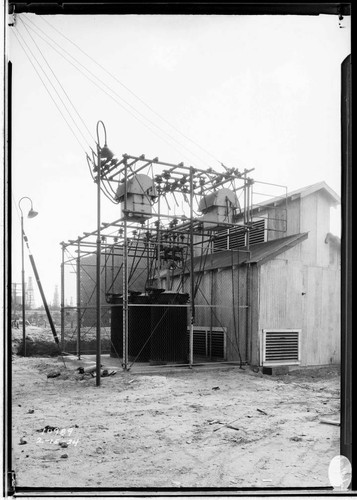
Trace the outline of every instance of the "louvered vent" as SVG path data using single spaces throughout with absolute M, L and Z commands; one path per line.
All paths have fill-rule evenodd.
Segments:
M 242 227 L 233 227 L 231 228 L 222 230 L 217 232 L 214 240 L 213 251 L 216 252 L 224 250 L 234 250 L 246 246 L 246 230 Z M 262 220 L 252 221 L 249 233 L 249 241 L 250 245 L 263 242 L 265 241 L 265 219 L 260 219 Z
M 244 247 L 246 244 L 246 236 L 245 238 L 246 233 L 245 229 L 241 227 L 237 227 L 239 228 L 231 228 L 229 231 L 229 246 L 228 248 L 233 250 L 239 248 Z
M 194 326 L 193 335 L 193 353 L 195 357 L 226 360 L 226 327 L 216 327 Z M 188 339 L 189 337 L 189 328 L 188 330 Z
M 249 232 L 249 241 L 250 245 L 256 244 L 257 243 L 261 243 L 265 241 L 265 220 L 263 219 L 252 223 L 252 226 Z
M 289 365 L 293 365 L 300 364 L 300 342 L 301 330 L 263 330 L 262 334 L 261 349 L 262 366 Z
M 228 230 L 224 229 L 225 230 L 218 231 L 215 236 L 213 246 L 213 252 L 217 252 L 228 249 Z

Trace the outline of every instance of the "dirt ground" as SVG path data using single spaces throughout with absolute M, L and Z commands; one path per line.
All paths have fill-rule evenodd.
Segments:
M 41 357 L 25 358 L 13 355 L 13 467 L 16 473 L 16 485 L 23 487 L 108 487 L 119 488 L 142 487 L 238 488 L 245 487 L 329 487 L 328 468 L 331 459 L 339 453 L 339 426 L 321 423 L 321 418 L 339 419 L 340 376 L 338 367 L 291 370 L 288 375 L 271 376 L 230 365 L 216 365 L 187 368 L 153 368 L 147 373 L 139 365 L 128 372 L 122 371 L 118 360 L 103 355 L 103 368 L 116 369 L 116 374 L 101 379 L 101 386 L 97 388 L 95 376 L 78 374 L 77 367 L 92 364 L 95 358 L 86 355 L 80 362 L 74 357 L 59 358 Z M 40 431 L 47 426 L 59 429 L 51 432 Z M 61 372 L 57 378 L 48 378 L 47 374 Z

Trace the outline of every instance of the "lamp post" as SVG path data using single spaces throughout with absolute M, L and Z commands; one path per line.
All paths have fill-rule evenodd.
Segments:
M 103 122 L 99 120 L 96 127 L 97 139 L 97 175 L 96 179 L 97 187 L 97 229 L 96 252 L 96 386 L 100 386 L 101 368 L 100 370 L 101 365 L 100 361 L 101 355 L 101 195 L 101 185 L 102 159 L 104 163 L 113 158 L 113 154 L 107 146 L 107 135 L 105 126 Z M 104 146 L 101 148 L 99 136 L 99 126 L 102 126 L 104 133 Z
M 23 216 L 23 212 L 21 206 L 21 201 L 25 199 L 29 200 L 31 204 L 31 207 L 28 213 L 27 218 L 35 218 L 39 213 L 33 210 L 33 205 L 32 200 L 28 197 L 23 197 L 19 200 L 18 204 L 21 214 L 21 242 L 22 270 L 22 322 L 23 342 L 24 356 L 26 356 L 26 337 L 25 314 L 25 281 L 24 258 L 24 231 Z

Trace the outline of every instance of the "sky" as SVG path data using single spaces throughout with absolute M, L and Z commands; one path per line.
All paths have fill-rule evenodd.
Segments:
M 164 161 L 220 169 L 220 161 L 229 167 L 255 169 L 250 175 L 254 180 L 284 185 L 291 191 L 323 180 L 340 195 L 341 156 L 340 151 L 340 65 L 350 52 L 350 20 L 346 17 L 340 24 L 337 16 L 279 16 L 189 15 L 43 16 L 19 14 L 14 27 L 8 27 L 6 55 L 13 65 L 12 241 L 12 282 L 21 283 L 21 243 L 19 199 L 30 196 L 38 216 L 32 219 L 25 218 L 31 203 L 25 199 L 21 202 L 26 232 L 48 302 L 52 302 L 56 285 L 60 285 L 61 243 L 96 228 L 96 187 L 89 172 L 85 155 L 95 148 L 97 121 L 102 120 L 106 127 L 108 147 L 119 157 L 125 153 L 159 158 Z M 120 218 L 119 206 L 102 197 L 102 221 L 110 222 Z M 66 300 L 75 299 L 73 276 L 68 274 Z M 339 231 L 340 212 L 334 209 L 331 228 L 336 235 Z M 26 254 L 25 276 L 34 276 Z M 40 295 L 35 290 L 36 305 L 40 305 Z

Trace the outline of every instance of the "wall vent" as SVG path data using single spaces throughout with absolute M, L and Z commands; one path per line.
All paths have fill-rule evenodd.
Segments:
M 264 242 L 266 238 L 265 237 L 265 230 L 266 220 L 264 219 L 260 219 L 262 220 L 257 220 L 253 222 L 252 222 L 250 231 L 249 232 L 249 241 L 250 245 L 251 245 Z
M 194 326 L 193 333 L 193 355 L 197 357 L 219 359 L 226 360 L 226 334 L 227 330 L 226 327 Z M 189 340 L 189 327 L 187 332 Z
M 235 226 L 228 229 L 217 231 L 213 243 L 213 252 L 217 252 L 225 250 L 232 250 L 244 247 L 247 245 L 247 233 L 244 227 L 240 226 L 239 227 Z M 256 219 L 251 222 L 249 234 L 249 244 L 251 245 L 264 242 L 266 239 L 266 232 L 265 228 L 266 224 L 266 219 Z
M 263 329 L 261 336 L 261 364 L 264 366 L 291 365 L 298 365 L 301 361 L 301 330 L 297 329 L 286 329 L 282 330 L 278 329 Z

